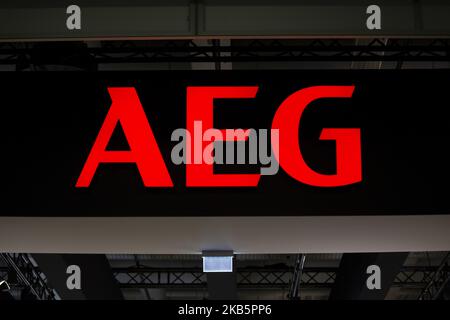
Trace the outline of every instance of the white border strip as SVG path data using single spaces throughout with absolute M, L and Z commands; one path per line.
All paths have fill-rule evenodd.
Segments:
M 168 254 L 199 254 L 204 250 L 232 250 L 236 253 L 291 253 L 295 252 L 310 253 L 371 252 L 418 251 L 450 251 L 450 215 L 416 216 L 344 216 L 332 217 L 328 216 L 312 217 L 205 217 L 107 218 L 85 218 L 73 217 L 69 218 L 37 217 L 0 217 L 0 252 L 55 253 L 113 253 Z

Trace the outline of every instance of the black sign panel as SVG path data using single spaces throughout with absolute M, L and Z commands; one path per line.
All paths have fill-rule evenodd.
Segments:
M 450 122 L 447 111 L 450 70 L 367 70 L 363 71 L 291 71 L 119 72 L 77 73 L 73 72 L 23 73 L 0 73 L 2 168 L 1 216 L 242 216 L 448 214 L 450 207 L 448 200 Z M 173 157 L 174 148 L 186 145 L 173 138 L 177 129 L 186 129 L 191 118 L 187 110 L 196 110 L 211 87 L 222 90 L 222 96 L 213 99 L 213 126 L 218 129 L 253 128 L 261 137 L 259 129 L 279 129 L 280 158 L 278 171 L 260 176 L 255 186 L 242 186 L 244 174 L 257 174 L 271 165 L 257 156 L 257 163 L 250 163 L 250 141 L 225 144 L 235 146 L 235 160 L 238 156 L 238 144 L 245 145 L 246 158 L 243 164 L 214 164 L 207 178 L 198 178 L 198 171 L 191 171 L 192 182 L 188 182 L 186 176 L 191 164 L 177 164 Z M 91 167 L 91 180 L 80 178 L 102 133 L 107 144 L 102 152 L 113 156 Z M 218 175 L 235 175 L 230 186 L 217 186 L 214 181 Z M 349 178 L 325 185 L 331 176 L 341 174 L 340 169 L 349 171 Z M 135 112 L 140 120 L 132 123 L 121 116 Z M 169 177 L 171 184 L 159 184 L 155 175 Z M 137 155 L 136 147 L 151 151 L 150 157 Z M 111 114 L 114 105 L 120 107 L 124 115 Z M 274 142 L 268 137 L 266 147 L 269 154 Z M 114 94 L 122 90 L 132 95 L 120 95 L 115 101 Z M 114 130 L 109 135 L 106 128 L 110 119 Z M 153 185 L 147 187 L 143 176 L 147 176 Z M 302 102 L 305 107 L 301 114 L 296 109 Z M 144 164 L 133 163 L 137 158 L 147 160 Z M 293 135 L 293 128 L 296 121 L 300 124 Z M 326 129 L 335 129 L 326 137 Z M 208 119 L 204 109 L 200 115 Z M 334 140 L 336 132 L 343 134 Z M 141 135 L 144 126 L 147 135 Z M 298 154 L 304 163 L 300 165 Z

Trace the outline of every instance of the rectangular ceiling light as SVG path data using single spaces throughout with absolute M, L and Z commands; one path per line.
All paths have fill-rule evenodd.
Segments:
M 229 251 L 205 251 L 202 256 L 203 260 L 203 272 L 233 272 L 233 252 Z

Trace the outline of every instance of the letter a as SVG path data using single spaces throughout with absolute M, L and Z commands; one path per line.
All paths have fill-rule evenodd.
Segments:
M 89 155 L 76 184 L 76 187 L 89 187 L 97 168 L 100 163 L 136 163 L 145 187 L 172 187 L 173 183 L 168 172 L 154 136 L 136 92 L 134 88 L 128 87 L 120 88 L 107 88 L 112 100 L 112 104 Z M 116 126 L 119 120 L 121 125 L 131 151 L 105 151 Z
M 66 285 L 69 290 L 75 290 L 73 289 L 80 290 L 81 288 L 81 270 L 79 266 L 77 265 L 70 265 L 69 267 L 68 265 L 66 272 L 69 276 L 66 281 Z
M 367 29 L 372 30 L 380 30 L 381 28 L 381 10 L 379 6 L 377 5 L 371 5 L 367 7 L 366 13 L 371 15 L 367 18 L 366 23 Z
M 66 20 L 66 26 L 68 30 L 80 30 L 81 28 L 81 9 L 79 6 L 75 5 L 71 5 L 67 7 L 66 12 L 69 15 Z
M 366 285 L 369 290 L 373 290 L 376 289 L 380 290 L 381 288 L 381 270 L 379 266 L 377 265 L 371 265 L 367 267 L 366 273 L 370 275 L 367 279 L 366 281 Z

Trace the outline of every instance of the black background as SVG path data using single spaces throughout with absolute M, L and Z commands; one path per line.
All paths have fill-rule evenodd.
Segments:
M 130 313 L 139 314 L 148 313 L 151 319 L 274 319 L 284 319 L 301 314 L 303 316 L 318 319 L 383 319 L 390 316 L 398 318 L 428 318 L 432 315 L 444 314 L 448 309 L 448 301 L 310 301 L 267 301 L 262 300 L 232 301 L 213 301 L 209 300 L 195 301 L 167 301 L 161 300 L 141 301 L 71 301 L 2 301 L 1 315 L 13 317 L 18 315 L 31 318 L 37 313 L 44 314 L 49 319 L 60 319 L 61 315 L 70 314 L 72 318 L 81 318 L 87 315 L 99 318 L 106 316 L 113 319 L 121 319 L 129 317 Z M 222 315 L 223 305 L 237 305 L 270 305 L 271 314 L 251 315 Z M 178 311 L 187 305 L 193 307 L 207 307 L 220 312 L 211 314 L 209 318 L 198 315 L 178 315 Z
M 222 71 L 90 72 L 0 73 L 2 161 L 2 184 L 0 216 L 233 216 L 427 214 L 448 214 L 450 206 L 448 202 L 450 121 L 448 117 L 450 70 L 367 70 L 347 71 Z M 170 140 L 173 129 L 186 127 L 186 87 L 190 85 L 245 85 L 260 86 L 255 99 L 216 100 L 214 122 L 216 128 L 270 128 L 275 111 L 285 98 L 299 89 L 316 85 L 356 85 L 352 99 L 320 99 L 310 104 L 302 117 L 299 133 L 304 158 L 314 170 L 327 174 L 335 172 L 335 142 L 318 140 L 322 128 L 361 127 L 363 182 L 344 187 L 322 188 L 306 185 L 289 177 L 282 169 L 274 176 L 262 176 L 258 188 L 185 188 L 185 167 L 172 165 L 170 155 L 174 143 Z M 107 86 L 132 86 L 136 88 L 174 184 L 174 188 L 145 188 L 135 164 L 100 164 L 89 188 L 75 188 L 76 182 L 111 104 Z M 110 144 L 109 149 L 128 148 L 118 127 Z M 216 172 L 254 172 L 255 168 L 241 167 L 217 167 Z

